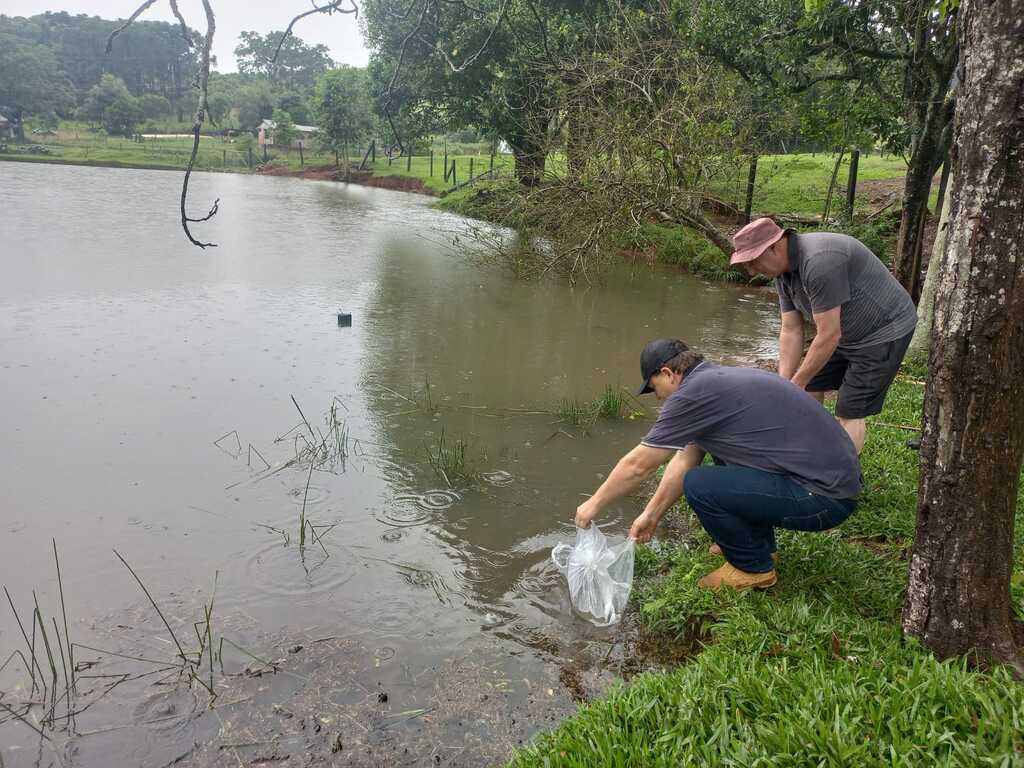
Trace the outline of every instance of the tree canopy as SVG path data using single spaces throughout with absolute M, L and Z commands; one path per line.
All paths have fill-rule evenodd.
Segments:
M 20 126 L 22 114 L 37 114 L 68 111 L 73 103 L 73 90 L 71 84 L 61 69 L 56 56 L 48 47 L 25 40 L 8 33 L 0 32 L 0 112 L 9 111 L 8 117 Z
M 336 150 L 346 150 L 363 142 L 368 138 L 374 127 L 373 115 L 369 92 L 369 80 L 366 70 L 343 66 L 323 73 L 317 81 L 314 100 L 314 108 L 322 143 Z
M 239 73 L 266 76 L 272 83 L 292 89 L 300 89 L 308 92 L 314 87 L 317 76 L 334 65 L 326 45 L 310 45 L 291 34 L 280 44 L 284 32 L 273 32 L 263 35 L 253 31 L 243 31 L 240 35 L 240 42 L 235 51 Z

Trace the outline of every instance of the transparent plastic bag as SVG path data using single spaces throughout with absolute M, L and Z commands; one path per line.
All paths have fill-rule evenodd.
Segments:
M 635 542 L 629 538 L 617 546 L 612 546 L 594 523 L 587 528 L 577 528 L 576 545 L 560 544 L 553 548 L 551 557 L 559 571 L 565 575 L 568 581 L 571 601 L 574 609 L 585 618 L 596 626 L 609 626 L 618 622 L 626 605 L 632 587 Z

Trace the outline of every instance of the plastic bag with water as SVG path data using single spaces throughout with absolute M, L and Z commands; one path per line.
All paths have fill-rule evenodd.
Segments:
M 610 626 L 620 620 L 631 590 L 633 575 L 635 541 L 629 538 L 617 546 L 610 546 L 606 537 L 593 522 L 588 528 L 577 528 L 575 545 L 560 544 L 553 548 L 551 556 L 559 571 L 565 575 L 568 581 L 571 601 L 574 609 L 585 618 L 596 626 Z

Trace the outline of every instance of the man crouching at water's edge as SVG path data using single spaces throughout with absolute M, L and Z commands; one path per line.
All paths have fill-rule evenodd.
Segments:
M 700 579 L 701 587 L 767 588 L 777 583 L 775 528 L 819 532 L 839 525 L 854 511 L 862 483 L 857 452 L 848 434 L 813 397 L 773 373 L 749 368 L 720 366 L 709 362 L 680 340 L 663 338 L 650 342 L 641 353 L 642 386 L 639 394 L 654 392 L 663 405 L 657 421 L 640 444 L 621 459 L 593 496 L 576 509 L 576 526 L 587 527 L 611 501 L 632 494 L 653 471 L 668 462 L 656 492 L 631 527 L 630 536 L 642 543 L 650 540 L 664 512 L 683 495 L 715 543 L 710 551 L 724 555 L 726 564 Z M 706 453 L 711 455 L 714 465 L 701 466 Z

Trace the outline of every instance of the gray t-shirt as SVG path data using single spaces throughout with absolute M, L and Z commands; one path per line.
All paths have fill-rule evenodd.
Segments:
M 810 322 L 814 315 L 841 306 L 840 318 L 841 328 L 840 349 L 856 349 L 887 343 L 901 338 L 912 332 L 916 324 L 916 310 L 911 297 L 876 256 L 858 240 L 847 235 L 825 232 L 798 234 L 789 231 L 789 254 L 790 270 L 775 278 L 782 313 L 796 309 Z
M 846 431 L 815 399 L 792 383 L 773 373 L 756 369 L 720 366 L 705 361 L 685 376 L 679 388 L 664 402 L 657 421 L 641 443 L 651 447 L 681 450 L 693 443 L 727 464 L 752 468 L 791 477 L 810 492 L 841 499 L 855 498 L 861 490 L 861 474 L 857 453 Z

